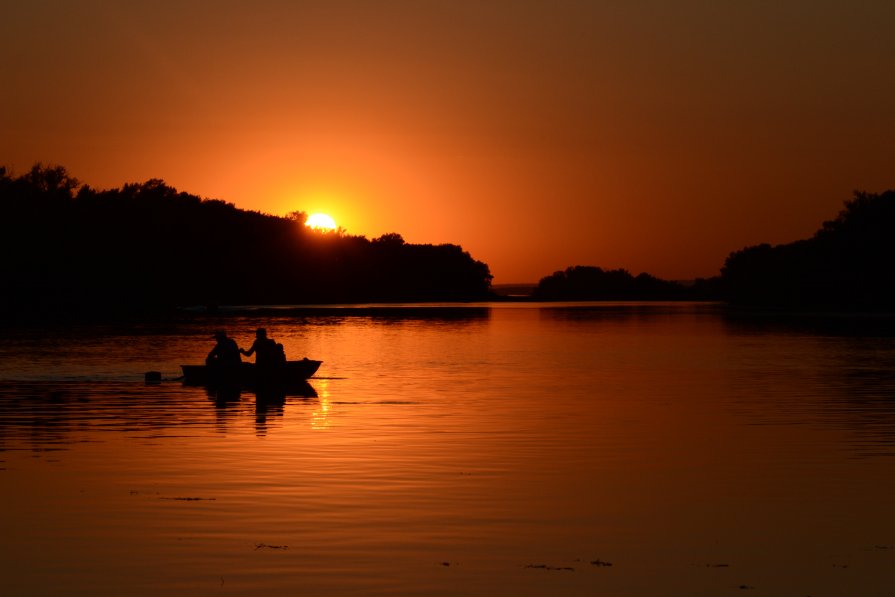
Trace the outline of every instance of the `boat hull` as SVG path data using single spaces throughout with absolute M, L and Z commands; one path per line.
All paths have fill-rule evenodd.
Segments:
M 268 371 L 261 372 L 254 363 L 242 362 L 238 370 L 222 370 L 205 365 L 181 365 L 184 385 L 209 386 L 234 386 L 248 388 L 253 388 L 269 386 L 282 386 L 287 387 L 293 384 L 300 384 L 316 373 L 323 361 L 304 359 L 295 361 L 287 361 L 284 366 Z

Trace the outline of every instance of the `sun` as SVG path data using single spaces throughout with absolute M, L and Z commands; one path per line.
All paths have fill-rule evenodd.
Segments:
M 314 213 L 308 217 L 305 223 L 306 226 L 312 229 L 325 232 L 329 231 L 333 231 L 337 229 L 337 225 L 334 219 L 329 215 L 321 213 Z

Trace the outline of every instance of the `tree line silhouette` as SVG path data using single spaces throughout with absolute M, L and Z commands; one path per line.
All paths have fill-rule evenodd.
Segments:
M 192 305 L 280 304 L 390 301 L 474 300 L 490 297 L 491 275 L 488 266 L 472 257 L 458 245 L 407 244 L 398 233 L 387 234 L 373 240 L 339 231 L 326 233 L 307 228 L 303 211 L 281 217 L 239 209 L 229 203 L 180 192 L 157 179 L 109 190 L 96 190 L 72 178 L 63 167 L 38 165 L 17 178 L 1 167 L 0 172 L 0 306 L 15 311 L 97 312 L 155 310 Z
M 534 291 L 533 297 L 542 300 L 709 300 L 718 298 L 717 280 L 698 279 L 692 284 L 663 280 L 646 273 L 634 276 L 624 269 L 604 270 L 598 266 L 572 266 L 541 279 Z
M 395 232 L 371 240 L 343 232 L 316 232 L 305 227 L 306 213 L 297 212 L 281 217 L 239 209 L 232 204 L 177 191 L 157 178 L 105 191 L 79 184 L 63 167 L 37 164 L 18 178 L 0 168 L 0 307 L 8 312 L 130 312 L 187 306 L 478 300 L 493 299 L 490 269 L 457 245 L 409 244 Z M 536 300 L 724 300 L 737 305 L 783 308 L 888 309 L 895 307 L 895 190 L 877 194 L 857 192 L 835 219 L 825 222 L 812 238 L 775 246 L 760 244 L 730 253 L 718 276 L 689 284 L 580 264 L 542 278 L 532 293 Z
M 748 247 L 730 254 L 720 272 L 726 299 L 733 303 L 786 309 L 806 307 L 857 310 L 892 309 L 895 305 L 895 270 L 892 265 L 895 254 L 895 191 L 889 190 L 879 194 L 858 192 L 848 201 L 835 219 L 825 222 L 812 238 L 775 246 L 764 244 Z
M 857 192 L 835 219 L 825 222 L 812 238 L 775 246 L 760 244 L 732 252 L 727 258 L 719 276 L 697 280 L 691 285 L 657 279 L 647 274 L 633 276 L 624 270 L 605 271 L 594 266 L 573 266 L 541 279 L 534 292 L 534 297 L 546 300 L 723 300 L 735 305 L 778 309 L 825 308 L 847 310 L 878 310 L 895 308 L 895 190 L 878 194 Z

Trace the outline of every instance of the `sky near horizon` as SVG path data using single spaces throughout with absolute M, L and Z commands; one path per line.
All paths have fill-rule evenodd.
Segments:
M 82 182 L 104 189 L 158 177 L 182 191 L 277 215 L 297 210 L 328 213 L 350 233 L 374 237 L 393 231 L 416 243 L 456 243 L 490 266 L 496 283 L 531 282 L 571 265 L 597 265 L 677 279 L 716 275 L 730 251 L 761 242 L 780 243 L 808 237 L 858 190 L 876 192 L 895 188 L 895 3 L 881 0 L 675 1 L 494 0 L 259 1 L 4 1 L 0 26 L 0 163 L 20 175 L 38 161 L 63 165 Z

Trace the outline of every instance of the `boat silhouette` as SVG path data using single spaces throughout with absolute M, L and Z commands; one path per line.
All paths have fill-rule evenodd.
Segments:
M 263 388 L 284 388 L 307 385 L 306 380 L 316 373 L 323 361 L 306 359 L 289 361 L 282 365 L 272 368 L 259 369 L 255 363 L 241 362 L 238 369 L 217 367 L 210 365 L 181 365 L 184 385 L 217 387 L 226 386 L 252 389 Z

